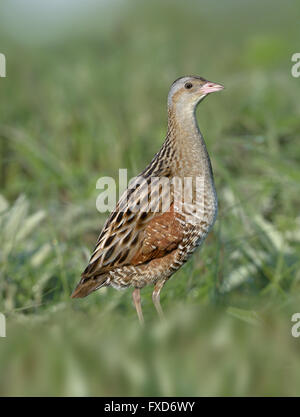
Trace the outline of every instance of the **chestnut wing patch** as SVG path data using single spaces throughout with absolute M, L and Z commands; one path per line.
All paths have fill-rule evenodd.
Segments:
M 86 269 L 82 275 L 84 279 L 103 274 L 117 268 L 127 265 L 138 265 L 148 262 L 153 259 L 160 258 L 166 255 L 178 247 L 183 238 L 183 232 L 179 222 L 176 218 L 173 211 L 162 213 L 135 213 L 133 224 L 126 224 L 117 232 L 118 224 L 113 227 L 109 228 L 96 248 Z M 108 241 L 108 246 L 105 245 Z
M 169 210 L 163 213 L 160 211 L 147 211 L 146 207 L 142 206 L 140 210 L 131 210 L 132 205 L 125 202 L 133 203 L 137 201 L 143 201 L 144 197 L 148 194 L 148 187 L 142 186 L 132 190 L 127 190 L 121 198 L 115 210 L 110 216 L 105 224 L 101 233 L 98 239 L 96 247 L 92 255 L 89 263 L 82 275 L 83 280 L 106 273 L 114 269 L 127 265 L 138 265 L 149 261 L 153 259 L 162 257 L 176 248 L 183 237 L 182 229 L 179 222 L 175 217 L 172 201 Z M 164 196 L 158 185 L 156 191 L 148 195 L 148 201 L 155 203 L 152 207 L 159 207 Z
M 173 211 L 169 211 L 154 217 L 148 224 L 143 232 L 143 236 L 140 247 L 139 247 L 131 260 L 131 265 L 136 265 L 144 263 L 154 259 L 163 257 L 178 247 L 183 238 L 183 233 L 182 228 L 179 222 L 176 218 Z

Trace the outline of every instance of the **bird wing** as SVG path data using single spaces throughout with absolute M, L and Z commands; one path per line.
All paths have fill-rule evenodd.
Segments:
M 108 218 L 99 237 L 94 251 L 91 257 L 88 265 L 82 275 L 82 281 L 103 274 L 115 269 L 127 265 L 137 265 L 145 263 L 153 259 L 162 257 L 177 248 L 183 237 L 183 231 L 179 221 L 174 212 L 174 206 L 172 192 L 168 195 L 170 201 L 166 202 L 166 190 L 162 188 L 158 185 L 152 184 L 149 191 L 149 181 L 142 185 L 138 185 L 126 190 L 117 205 L 115 210 Z M 164 210 L 164 205 L 168 204 L 168 210 Z

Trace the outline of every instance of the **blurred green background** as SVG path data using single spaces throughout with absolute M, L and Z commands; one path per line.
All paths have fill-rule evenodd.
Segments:
M 291 336 L 291 315 L 299 310 L 300 268 L 300 80 L 291 76 L 291 55 L 299 51 L 299 2 L 244 0 L 208 1 L 72 1 L 4 0 L 0 6 L 0 50 L 7 58 L 7 78 L 0 78 L 0 310 L 7 317 L 7 338 L 0 338 L 0 395 L 138 395 L 300 395 L 300 340 Z M 101 176 L 118 177 L 118 168 L 127 168 L 131 177 L 142 170 L 162 144 L 166 130 L 166 98 L 170 85 L 178 76 L 196 74 L 227 86 L 223 93 L 210 96 L 196 113 L 212 159 L 220 209 L 218 219 L 212 232 L 201 249 L 167 284 L 162 293 L 162 302 L 167 318 L 166 324 L 159 322 L 151 300 L 151 287 L 142 291 L 146 328 L 139 327 L 129 291 L 101 290 L 82 300 L 70 300 L 69 296 L 86 264 L 106 215 L 98 213 L 95 206 L 97 196 L 96 181 Z

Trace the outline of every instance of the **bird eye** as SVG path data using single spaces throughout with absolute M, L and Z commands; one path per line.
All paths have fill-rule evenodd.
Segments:
M 189 82 L 185 83 L 184 87 L 187 89 L 191 89 L 193 86 L 193 84 Z

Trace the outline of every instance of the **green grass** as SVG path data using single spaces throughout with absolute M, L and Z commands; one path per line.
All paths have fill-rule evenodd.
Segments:
M 299 340 L 291 337 L 291 315 L 299 309 L 300 269 L 300 119 L 299 80 L 291 77 L 291 55 L 299 50 L 298 35 L 299 5 L 291 0 L 289 9 L 279 1 L 252 1 L 243 6 L 232 0 L 221 5 L 218 1 L 186 2 L 127 2 L 120 9 L 102 9 L 76 20 L 47 42 L 37 35 L 37 21 L 19 23 L 24 36 L 3 29 L 0 21 L 1 51 L 7 55 L 7 79 L 0 79 L 0 311 L 7 316 L 7 339 L 0 339 L 0 395 L 299 395 Z M 167 284 L 162 293 L 162 304 L 166 311 L 167 323 L 160 325 L 151 301 L 151 287 L 142 291 L 146 329 L 139 328 L 129 291 L 102 290 L 82 300 L 70 300 L 69 296 L 85 266 L 106 215 L 96 212 L 96 180 L 103 175 L 118 178 L 118 168 L 127 168 L 131 177 L 140 172 L 160 147 L 166 131 L 166 99 L 169 86 L 175 78 L 187 74 L 198 74 L 225 85 L 224 93 L 212 95 L 199 106 L 198 119 L 212 159 L 220 208 L 217 223 L 202 248 Z

